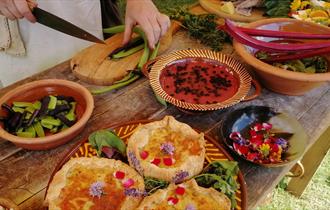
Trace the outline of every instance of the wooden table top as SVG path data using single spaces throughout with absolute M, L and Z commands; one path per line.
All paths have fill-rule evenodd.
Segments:
M 308 142 L 309 148 L 330 124 L 330 87 L 329 83 L 309 92 L 303 96 L 287 96 L 276 94 L 264 89 L 260 97 L 250 102 L 243 102 L 227 109 L 195 115 L 184 114 L 171 105 L 166 108 L 158 103 L 153 94 L 147 79 L 143 78 L 123 89 L 95 97 L 95 110 L 84 131 L 70 142 L 57 148 L 46 151 L 30 151 L 18 148 L 14 144 L 0 139 L 0 197 L 9 198 L 23 209 L 41 209 L 47 183 L 54 168 L 76 142 L 87 137 L 89 133 L 106 125 L 141 119 L 160 119 L 166 115 L 171 115 L 180 121 L 187 123 L 213 137 L 219 140 L 218 128 L 223 115 L 227 112 L 240 107 L 250 105 L 266 105 L 288 113 L 296 117 L 305 129 L 309 137 Z M 266 168 L 238 160 L 240 168 L 247 183 L 248 203 L 248 208 L 253 209 L 262 202 L 266 195 L 270 193 L 293 165 L 279 168 Z M 53 78 L 72 80 L 89 87 L 89 85 L 78 80 L 71 72 L 68 61 L 50 69 L 9 86 L 0 90 L 0 96 L 21 84 L 40 79 Z M 189 38 L 184 31 L 179 31 L 175 36 L 171 47 L 168 51 L 191 48 L 206 48 L 194 40 Z M 222 52 L 236 56 L 231 46 L 227 45 Z

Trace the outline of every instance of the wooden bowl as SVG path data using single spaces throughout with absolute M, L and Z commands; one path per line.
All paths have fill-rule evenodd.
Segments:
M 329 67 L 327 73 L 320 73 L 310 74 L 290 71 L 273 66 L 258 59 L 254 55 L 256 49 L 244 45 L 236 41 L 234 41 L 233 45 L 236 51 L 242 58 L 246 62 L 255 68 L 255 71 L 260 80 L 259 80 L 266 88 L 275 92 L 290 95 L 301 95 L 308 91 L 321 85 L 326 81 L 330 81 L 330 76 Z M 260 20 L 246 25 L 244 27 L 278 31 L 289 31 L 311 33 L 320 33 L 318 34 L 330 33 L 330 28 L 310 22 L 305 22 L 293 19 L 283 18 L 273 18 L 271 19 Z M 270 38 L 262 37 L 263 42 L 264 41 L 278 40 L 278 38 Z M 330 62 L 330 54 L 323 56 Z
M 0 98 L 0 104 L 6 103 L 10 105 L 15 101 L 33 102 L 40 99 L 45 96 L 50 95 L 59 95 L 72 96 L 77 103 L 76 111 L 77 121 L 73 126 L 65 130 L 55 134 L 43 137 L 31 138 L 27 138 L 19 137 L 7 132 L 1 124 L 0 129 L 0 138 L 10 141 L 19 147 L 32 150 L 44 150 L 53 148 L 63 144 L 70 140 L 80 133 L 84 127 L 93 112 L 94 104 L 93 96 L 90 93 L 86 88 L 77 83 L 65 80 L 53 79 L 48 79 L 46 80 L 40 80 L 25 84 L 14 89 L 8 92 Z M 0 116 L 7 115 L 1 108 L 0 112 Z
M 286 165 L 300 158 L 303 154 L 306 148 L 307 142 L 307 135 L 303 128 L 297 120 L 289 115 L 281 112 L 279 112 L 270 107 L 262 106 L 249 106 L 244 108 L 236 110 L 227 114 L 222 120 L 219 132 L 221 138 L 230 150 L 231 150 L 242 158 L 250 162 L 264 166 L 269 167 L 278 167 Z M 291 134 L 284 139 L 287 139 L 290 146 L 289 145 L 288 151 L 284 153 L 286 161 L 279 163 L 268 163 L 270 164 L 260 163 L 248 160 L 243 156 L 239 155 L 233 148 L 233 140 L 230 139 L 229 136 L 232 132 L 240 132 L 244 138 L 249 138 L 247 133 L 251 126 L 252 126 L 256 123 L 262 123 L 267 122 L 272 124 L 273 128 L 271 130 L 272 133 L 276 133 Z
M 150 83 L 155 93 L 165 100 L 181 109 L 197 111 L 208 111 L 226 108 L 244 100 L 251 100 L 257 97 L 260 93 L 260 89 L 258 83 L 253 80 L 243 65 L 232 57 L 228 55 L 215 52 L 214 51 L 193 49 L 194 50 L 180 50 L 160 57 L 156 62 L 153 61 L 149 62 L 153 65 L 149 74 Z M 184 75 L 179 72 L 180 65 L 188 66 L 183 79 L 185 82 L 179 85 L 177 89 L 183 90 L 185 96 L 174 95 L 168 90 L 175 86 L 175 83 L 182 79 L 171 79 L 166 81 L 162 79 L 169 71 L 176 75 Z M 231 83 L 229 87 L 219 86 L 221 87 L 212 86 L 212 77 L 220 80 L 229 79 Z M 250 96 L 246 96 L 251 88 L 251 82 L 255 88 L 255 92 Z M 146 64 L 143 69 L 144 74 L 148 74 L 148 64 Z M 194 95 L 186 89 L 192 90 L 199 93 Z M 176 65 L 176 74 L 174 69 L 168 69 Z M 205 83 L 197 81 L 194 81 L 201 78 Z M 191 75 L 196 73 L 204 76 Z M 204 69 L 203 65 L 210 65 Z M 200 91 L 204 92 L 199 95 Z M 199 70 L 193 69 L 195 68 L 199 68 Z M 206 96 L 203 100 L 202 96 Z M 209 89 L 206 90 L 204 86 Z

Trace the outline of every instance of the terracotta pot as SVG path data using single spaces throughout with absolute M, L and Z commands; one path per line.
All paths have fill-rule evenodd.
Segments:
M 301 95 L 308 91 L 321 85 L 325 82 L 330 80 L 329 66 L 327 73 L 320 73 L 310 74 L 291 71 L 272 66 L 254 57 L 255 49 L 244 45 L 236 41 L 234 41 L 233 45 L 237 53 L 250 65 L 254 67 L 256 73 L 260 80 L 259 81 L 268 89 L 280 93 L 290 95 Z M 325 33 L 330 33 L 330 28 L 313 23 L 300 21 L 299 20 L 284 18 L 274 18 L 270 19 L 260 20 L 246 25 L 243 27 L 255 28 L 269 30 L 292 31 L 299 32 L 324 34 Z M 263 37 L 262 40 L 265 41 L 276 40 L 279 38 L 269 38 Z M 326 55 L 322 55 L 330 62 L 330 54 Z M 318 42 L 315 40 L 308 40 L 308 42 Z
M 65 80 L 53 79 L 48 79 L 46 80 L 40 80 L 25 84 L 10 91 L 0 98 L 0 105 L 6 103 L 10 105 L 15 101 L 33 102 L 40 99 L 45 96 L 50 95 L 59 95 L 72 96 L 77 103 L 76 114 L 78 121 L 71 127 L 61 132 L 43 137 L 31 138 L 25 138 L 16 136 L 4 130 L 2 124 L 0 127 L 0 138 L 10 141 L 19 147 L 32 150 L 44 150 L 53 148 L 63 144 L 70 140 L 79 134 L 82 130 L 93 112 L 94 104 L 93 96 L 90 93 L 86 88 L 77 83 Z M 5 111 L 0 109 L 0 116 L 6 115 Z

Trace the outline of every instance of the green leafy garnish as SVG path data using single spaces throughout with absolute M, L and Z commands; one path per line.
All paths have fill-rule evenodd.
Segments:
M 98 157 L 99 156 L 101 156 L 103 147 L 108 147 L 113 148 L 120 152 L 122 154 L 120 155 L 126 156 L 126 146 L 122 139 L 121 139 L 113 132 L 109 130 L 100 130 L 93 132 L 88 139 L 91 146 L 97 150 Z
M 196 181 L 200 186 L 208 188 L 211 187 L 223 193 L 229 197 L 231 201 L 231 206 L 233 210 L 237 204 L 235 198 L 235 192 L 239 189 L 239 185 L 236 180 L 237 175 L 239 170 L 238 167 L 237 162 L 233 161 L 216 161 L 211 163 L 205 168 L 201 174 L 194 177 Z
M 270 17 L 288 17 L 291 10 L 290 5 L 293 0 L 264 0 L 265 14 Z
M 158 189 L 162 189 L 166 188 L 169 184 L 170 183 L 162 180 L 161 180 L 149 177 L 144 177 L 145 189 L 148 194 L 149 195 L 153 193 Z

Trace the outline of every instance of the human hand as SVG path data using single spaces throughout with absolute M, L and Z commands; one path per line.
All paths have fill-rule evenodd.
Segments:
M 127 0 L 126 12 L 125 19 L 125 29 L 123 43 L 124 44 L 128 43 L 131 37 L 132 33 L 132 28 L 138 24 L 146 34 L 148 41 L 149 48 L 154 49 L 154 46 L 170 27 L 170 22 L 169 17 L 159 12 L 151 0 Z
M 20 19 L 24 17 L 25 18 L 31 22 L 36 22 L 36 20 L 31 11 L 31 9 L 37 6 L 37 3 L 33 0 L 0 0 L 0 14 L 4 15 L 5 16 L 11 20 Z

